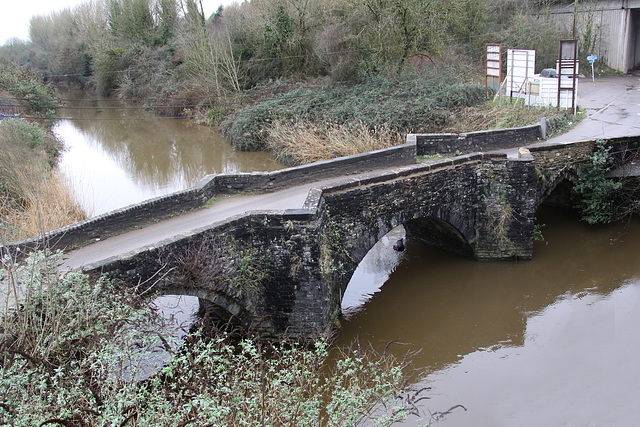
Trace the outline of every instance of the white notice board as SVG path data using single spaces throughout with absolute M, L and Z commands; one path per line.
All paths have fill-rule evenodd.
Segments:
M 507 72 L 505 88 L 507 96 L 514 96 L 519 93 L 524 93 L 526 89 L 526 83 L 529 78 L 534 76 L 535 72 L 535 58 L 536 54 L 535 50 L 527 50 L 509 49 L 507 53 Z

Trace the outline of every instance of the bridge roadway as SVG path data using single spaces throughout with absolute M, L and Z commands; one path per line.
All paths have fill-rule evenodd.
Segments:
M 310 188 L 328 186 L 340 182 L 365 178 L 374 174 L 384 173 L 385 169 L 354 175 L 337 177 L 265 194 L 234 196 L 223 196 L 210 207 L 197 210 L 99 241 L 68 253 L 64 255 L 62 269 L 76 269 L 125 253 L 138 251 L 144 248 L 175 236 L 187 234 L 214 223 L 254 210 L 281 210 L 302 208 Z M 545 141 L 533 144 L 534 146 L 563 141 L 575 141 L 603 137 L 612 137 L 640 134 L 640 82 L 637 76 L 627 76 L 598 78 L 593 83 L 590 78 L 580 80 L 578 104 L 587 111 L 587 117 L 568 132 Z M 509 156 L 517 156 L 517 149 L 506 150 Z M 398 170 L 403 168 L 396 167 L 392 170 Z
M 80 269 L 84 266 L 105 260 L 118 255 L 138 251 L 170 238 L 191 233 L 215 223 L 255 210 L 270 210 L 279 211 L 291 209 L 302 209 L 307 196 L 312 188 L 318 188 L 344 182 L 359 180 L 387 172 L 408 169 L 416 165 L 409 165 L 402 167 L 386 168 L 355 174 L 345 175 L 296 186 L 274 192 L 261 194 L 222 196 L 209 207 L 198 209 L 132 230 L 82 247 L 64 254 L 61 266 L 62 270 Z

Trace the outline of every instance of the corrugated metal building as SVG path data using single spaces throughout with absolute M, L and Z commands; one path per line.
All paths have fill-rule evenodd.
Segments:
M 581 46 L 580 58 L 595 54 L 604 63 L 610 67 L 619 71 L 626 72 L 640 64 L 640 0 L 579 0 L 578 5 L 578 12 L 576 16 L 576 38 L 580 43 L 584 43 L 584 34 L 591 30 L 592 37 L 588 40 L 595 41 L 589 46 Z M 575 4 L 571 2 L 553 9 L 552 14 L 566 25 L 573 26 Z

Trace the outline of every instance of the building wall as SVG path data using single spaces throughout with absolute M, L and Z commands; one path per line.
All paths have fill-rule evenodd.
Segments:
M 626 72 L 640 62 L 640 44 L 638 40 L 640 36 L 640 1 L 634 0 L 606 0 L 608 1 L 580 2 L 576 22 L 576 37 L 581 43 L 585 32 L 590 26 L 597 38 L 594 48 L 587 52 L 581 45 L 580 60 L 585 61 L 587 56 L 594 54 L 606 65 L 621 72 Z M 573 2 L 556 7 L 552 12 L 557 21 L 565 26 L 572 27 L 574 17 L 574 7 Z

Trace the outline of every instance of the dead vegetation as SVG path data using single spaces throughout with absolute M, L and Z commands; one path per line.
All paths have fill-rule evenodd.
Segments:
M 497 105 L 497 102 L 488 101 L 480 105 L 463 108 L 453 119 L 453 124 L 442 129 L 442 132 L 457 133 L 520 127 L 540 123 L 542 118 L 555 118 L 559 117 L 568 118 L 569 114 L 552 107 L 531 107 L 523 105 L 521 102 L 512 102 L 508 98 L 503 100 L 503 106 Z
M 55 154 L 60 146 L 60 142 L 56 140 L 53 134 L 36 124 L 17 119 L 4 119 L 0 124 L 0 219 L 2 223 L 1 237 L 5 242 L 27 238 L 85 219 L 86 214 L 74 199 L 68 183 L 52 166 Z
M 304 164 L 391 147 L 403 143 L 403 138 L 401 134 L 393 131 L 385 124 L 371 128 L 362 123 L 351 126 L 341 126 L 331 125 L 321 128 L 315 125 L 298 121 L 276 123 L 268 132 L 268 146 L 276 158 L 288 164 Z

